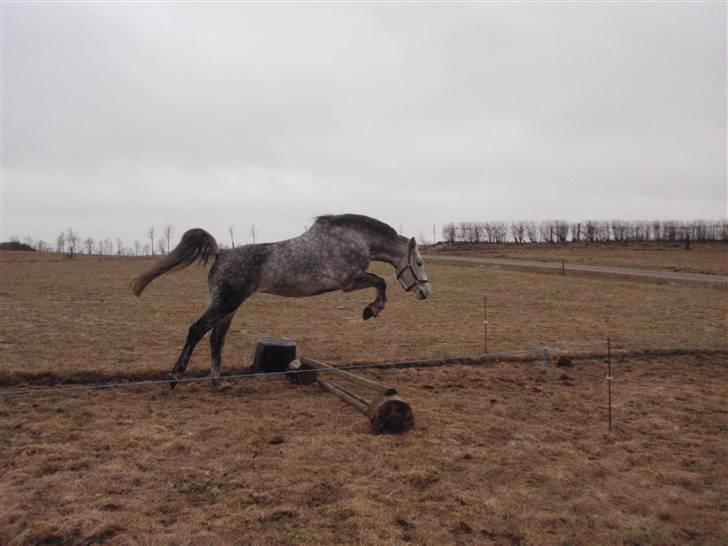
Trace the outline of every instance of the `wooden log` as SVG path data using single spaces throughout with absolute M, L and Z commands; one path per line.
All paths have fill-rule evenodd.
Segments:
M 396 390 L 388 386 L 350 373 L 309 358 L 301 358 L 290 363 L 289 370 L 300 372 L 286 375 L 289 381 L 296 384 L 310 384 L 316 381 L 323 388 L 367 416 L 375 433 L 402 433 L 414 427 L 414 416 L 409 405 L 396 395 Z M 377 397 L 372 401 L 354 392 L 349 388 L 343 386 L 327 376 L 332 376 L 336 379 L 345 380 L 367 389 L 375 391 Z
M 355 394 L 332 381 L 322 379 L 318 378 L 318 384 L 342 400 L 348 403 L 366 415 L 368 411 L 370 402 L 356 395 Z
M 367 416 L 375 433 L 401 433 L 411 429 L 415 422 L 413 413 L 409 405 L 399 397 L 394 395 L 381 397 L 372 402 L 360 396 L 332 381 L 318 378 L 318 383 L 324 388 L 342 400 L 348 403 Z
M 317 374 L 316 370 L 302 364 L 300 359 L 296 359 L 289 364 L 288 371 L 298 372 L 289 374 L 286 376 L 289 382 L 294 384 L 309 385 L 315 383 L 317 380 Z
M 254 372 L 261 372 L 265 373 L 282 372 L 287 370 L 290 362 L 296 358 L 296 343 L 292 340 L 273 338 L 262 338 L 257 341 L 253 367 Z
M 381 395 L 388 396 L 395 396 L 397 392 L 395 388 L 353 374 L 344 370 L 341 370 L 318 361 L 304 357 L 300 360 L 302 366 L 308 367 L 312 369 L 323 370 L 328 374 L 334 375 L 350 381 L 360 386 L 374 391 Z
M 370 403 L 367 413 L 368 418 L 375 433 L 400 433 L 405 432 L 413 427 L 415 423 L 414 416 L 410 406 L 398 396 L 385 396 Z

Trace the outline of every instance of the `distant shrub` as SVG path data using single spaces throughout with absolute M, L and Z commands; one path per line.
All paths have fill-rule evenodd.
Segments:
M 36 249 L 27 244 L 19 242 L 12 241 L 10 242 L 4 242 L 0 243 L 0 250 L 19 251 L 35 251 Z

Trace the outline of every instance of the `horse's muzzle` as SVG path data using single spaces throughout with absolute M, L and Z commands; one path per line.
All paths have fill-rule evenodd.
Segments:
M 423 284 L 418 287 L 417 292 L 417 296 L 418 300 L 424 300 L 428 298 L 431 294 L 431 289 L 429 283 L 425 284 Z

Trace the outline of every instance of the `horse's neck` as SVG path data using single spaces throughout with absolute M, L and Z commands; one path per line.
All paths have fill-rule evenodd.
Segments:
M 406 244 L 401 241 L 394 241 L 385 240 L 380 237 L 374 237 L 369 242 L 369 246 L 370 258 L 375 261 L 379 261 L 387 263 L 396 268 L 401 267 L 402 262 L 405 258 L 406 250 Z

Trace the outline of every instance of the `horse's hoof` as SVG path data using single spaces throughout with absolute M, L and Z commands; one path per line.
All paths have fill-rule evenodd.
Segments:
M 218 382 L 213 382 L 212 386 L 214 390 L 216 390 L 220 392 L 225 392 L 229 391 L 233 388 L 230 382 L 224 381 L 216 381 Z
M 362 315 L 364 320 L 367 320 L 375 316 L 375 314 L 371 307 L 367 306 L 363 311 Z

